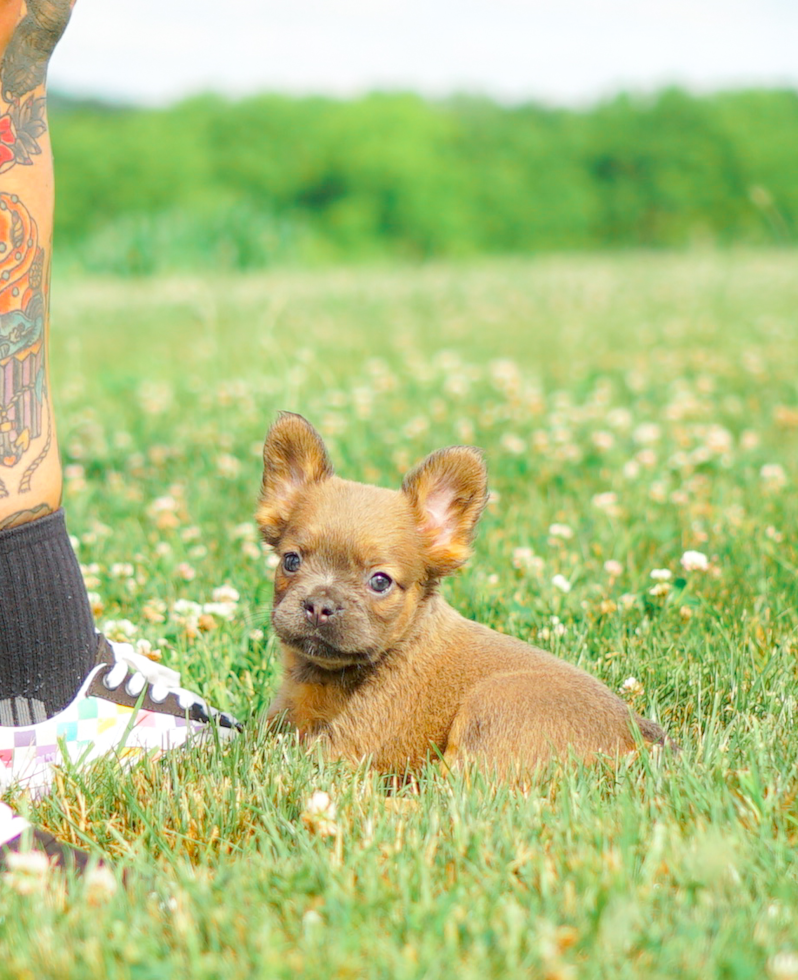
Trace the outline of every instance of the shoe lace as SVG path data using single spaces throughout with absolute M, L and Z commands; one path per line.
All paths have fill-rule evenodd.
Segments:
M 116 663 L 105 675 L 102 682 L 107 689 L 116 690 L 124 681 L 127 693 L 132 697 L 138 697 L 147 685 L 150 689 L 149 695 L 153 702 L 162 703 L 169 694 L 176 696 L 180 707 L 186 710 L 197 704 L 206 707 L 203 699 L 180 686 L 180 673 L 135 652 L 132 645 L 124 643 L 113 643 L 113 650 Z

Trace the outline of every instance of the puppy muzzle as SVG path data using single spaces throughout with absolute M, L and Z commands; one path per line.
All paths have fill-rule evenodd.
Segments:
M 301 601 L 301 606 L 304 611 L 306 621 L 313 627 L 322 628 L 328 625 L 336 616 L 339 620 L 346 607 L 337 595 L 326 589 L 319 589 Z

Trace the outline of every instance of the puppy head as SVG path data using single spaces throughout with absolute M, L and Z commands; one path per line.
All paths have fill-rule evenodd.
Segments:
M 472 536 L 486 499 L 486 471 L 479 451 L 464 446 L 436 451 L 407 475 L 400 492 L 340 479 L 335 476 L 322 438 L 302 416 L 283 414 L 269 430 L 264 448 L 264 471 L 257 517 L 264 539 L 274 547 L 280 562 L 276 571 L 272 621 L 278 637 L 312 665 L 331 671 L 376 663 L 399 646 L 411 631 L 426 597 L 432 593 L 438 580 L 466 562 Z

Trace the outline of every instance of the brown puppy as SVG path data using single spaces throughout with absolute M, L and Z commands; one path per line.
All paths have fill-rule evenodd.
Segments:
M 438 593 L 439 581 L 467 561 L 473 532 L 486 500 L 486 470 L 479 450 L 457 446 L 433 453 L 407 475 L 399 492 L 337 478 L 320 435 L 302 416 L 283 413 L 269 431 L 264 448 L 264 471 L 257 518 L 265 541 L 274 547 L 280 560 L 276 573 L 272 622 L 283 648 L 284 678 L 268 718 L 294 726 L 302 736 L 323 739 L 331 755 L 357 762 L 368 757 L 381 772 L 415 770 L 430 756 L 442 755 L 449 765 L 471 760 L 506 774 L 531 771 L 554 756 L 615 754 L 635 748 L 635 726 L 646 741 L 662 743 L 666 736 L 660 726 L 632 714 L 628 706 L 597 679 L 550 654 L 461 617 Z

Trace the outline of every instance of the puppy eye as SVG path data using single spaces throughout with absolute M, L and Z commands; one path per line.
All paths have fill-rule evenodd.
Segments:
M 378 572 L 371 577 L 368 584 L 372 590 L 378 593 L 384 593 L 390 588 L 393 583 L 391 577 L 384 573 Z
M 295 572 L 298 570 L 301 564 L 301 558 L 299 554 L 292 552 L 288 552 L 283 559 L 283 567 L 285 571 L 290 573 Z

